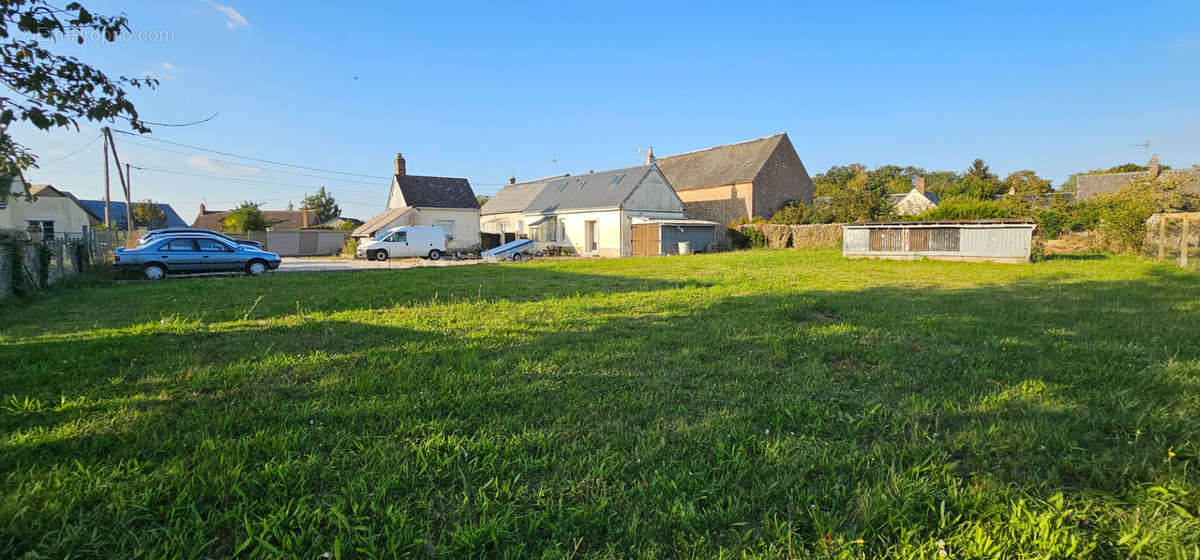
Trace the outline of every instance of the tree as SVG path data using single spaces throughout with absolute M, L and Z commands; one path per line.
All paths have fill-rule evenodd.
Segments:
M 989 166 L 985 164 L 984 159 L 976 158 L 964 174 L 964 178 L 973 178 L 978 180 L 991 182 L 997 180 L 997 176 L 991 172 Z
M 844 166 L 832 166 L 828 171 L 819 174 L 813 177 L 816 196 L 830 196 L 834 192 L 847 186 L 860 175 L 866 174 L 867 170 L 866 166 L 860 163 L 854 163 Z
M 1019 195 L 1027 195 L 1044 194 L 1052 192 L 1051 182 L 1040 177 L 1032 170 L 1022 170 L 1011 173 L 1005 180 L 1004 183 L 1005 192 L 1014 191 Z
M 221 219 L 221 226 L 224 231 L 238 233 L 242 233 L 254 231 L 264 231 L 270 225 L 260 210 L 261 203 L 255 203 L 247 201 Z
M 50 4 L 48 0 L 5 0 L 0 3 L 0 61 L 0 82 L 6 89 L 0 95 L 0 174 L 22 178 L 25 170 L 36 166 L 37 157 L 31 150 L 13 140 L 7 129 L 14 122 L 25 121 L 42 130 L 54 128 L 78 128 L 78 120 L 105 122 L 119 118 L 126 119 L 133 130 L 144 134 L 150 129 L 141 121 L 133 103 L 127 97 L 127 89 L 154 88 L 158 83 L 154 78 L 110 78 L 99 70 L 73 57 L 53 53 L 36 39 L 44 40 L 50 44 L 73 37 L 77 43 L 83 44 L 85 36 L 96 35 L 111 43 L 130 28 L 124 15 L 104 16 L 91 13 L 75 1 L 62 8 Z
M 927 192 L 941 195 L 944 189 L 953 184 L 961 180 L 961 178 L 958 173 L 951 171 L 929 171 L 924 174 L 926 181 L 926 188 Z
M 303 203 L 310 211 L 315 213 L 318 223 L 322 223 L 331 219 L 340 217 L 340 209 L 331 195 L 327 193 L 325 187 L 320 187 L 317 193 L 313 195 L 307 196 L 303 199 Z
M 489 199 L 490 201 L 490 196 L 486 195 L 477 195 L 477 199 L 478 203 L 481 207 L 487 203 Z
M 135 228 L 148 228 L 153 229 L 165 226 L 166 220 L 166 215 L 156 202 L 148 199 L 147 200 L 135 203 L 131 210 L 132 217 Z

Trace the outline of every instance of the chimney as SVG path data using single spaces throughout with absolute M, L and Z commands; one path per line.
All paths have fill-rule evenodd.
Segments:
M 202 215 L 206 214 L 206 207 L 204 203 L 199 204 L 199 213 Z
M 302 227 L 306 227 L 311 224 L 309 224 L 309 215 L 307 205 L 303 205 L 301 208 Z
M 1160 167 L 1158 159 L 1156 154 L 1153 154 L 1148 164 L 1148 173 L 1150 177 L 1154 178 L 1160 176 Z
M 294 211 L 294 205 L 290 200 L 287 206 L 287 207 L 288 212 L 289 211 Z
M 516 182 L 516 181 L 515 177 L 510 177 L 508 180 L 508 184 L 515 184 Z
M 915 179 L 915 185 L 914 189 L 921 194 L 925 194 L 926 190 L 925 183 L 926 185 L 925 177 L 922 176 Z
M 648 147 L 646 156 L 644 161 L 644 165 L 648 165 L 654 163 L 655 163 L 656 159 L 653 153 L 653 148 L 652 147 Z
M 394 175 L 406 175 L 406 163 L 401 153 L 397 153 L 394 166 Z

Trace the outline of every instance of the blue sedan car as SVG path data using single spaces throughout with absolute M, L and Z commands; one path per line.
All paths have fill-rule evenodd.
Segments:
M 132 249 L 119 249 L 115 251 L 113 263 L 115 268 L 140 272 L 147 280 L 159 280 L 170 274 L 187 274 L 217 272 L 243 272 L 252 276 L 259 276 L 278 267 L 281 261 L 277 254 L 248 246 L 231 243 L 217 236 L 202 234 L 176 234 L 156 237 Z

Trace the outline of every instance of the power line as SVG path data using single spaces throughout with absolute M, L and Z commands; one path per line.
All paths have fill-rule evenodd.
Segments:
M 248 156 L 201 147 L 192 145 L 169 141 L 149 136 L 142 137 L 128 131 L 114 130 L 121 134 L 138 138 L 143 138 L 168 144 L 217 154 L 242 159 L 275 165 L 335 174 L 385 180 L 391 179 L 391 177 L 379 176 L 333 170 L 299 165 Z
M 286 171 L 270 169 L 265 169 L 247 166 L 243 164 L 218 158 L 207 158 L 213 161 L 218 161 L 241 167 L 248 169 L 259 169 L 267 172 L 314 178 L 333 183 L 345 183 L 359 185 L 373 186 L 379 188 L 379 184 L 353 180 L 335 178 L 290 171 Z M 177 150 L 142 143 L 129 140 L 123 141 L 128 144 L 190 157 L 194 155 L 192 154 Z M 367 191 L 360 189 L 356 189 L 366 193 Z M 357 190 L 347 187 L 345 187 L 349 190 Z
M 130 165 L 131 168 L 146 171 L 192 177 L 207 179 L 213 181 L 246 184 L 260 185 L 272 188 L 282 188 L 286 187 L 316 190 L 316 185 L 310 185 L 291 183 L 285 183 L 243 178 L 235 178 L 226 176 L 195 173 L 183 171 L 148 167 L 134 165 Z M 374 202 L 367 202 L 342 198 L 343 201 L 359 204 L 378 204 Z
M 80 152 L 88 147 L 101 138 L 102 137 L 98 135 L 80 147 L 73 151 L 53 160 L 39 164 L 39 166 L 52 164 L 61 161 L 70 157 Z

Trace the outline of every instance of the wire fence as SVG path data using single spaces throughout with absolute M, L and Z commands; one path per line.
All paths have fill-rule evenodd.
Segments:
M 1173 262 L 1186 269 L 1200 272 L 1200 212 L 1157 213 L 1147 221 L 1147 234 L 1146 245 L 1147 255 L 1161 262 Z

